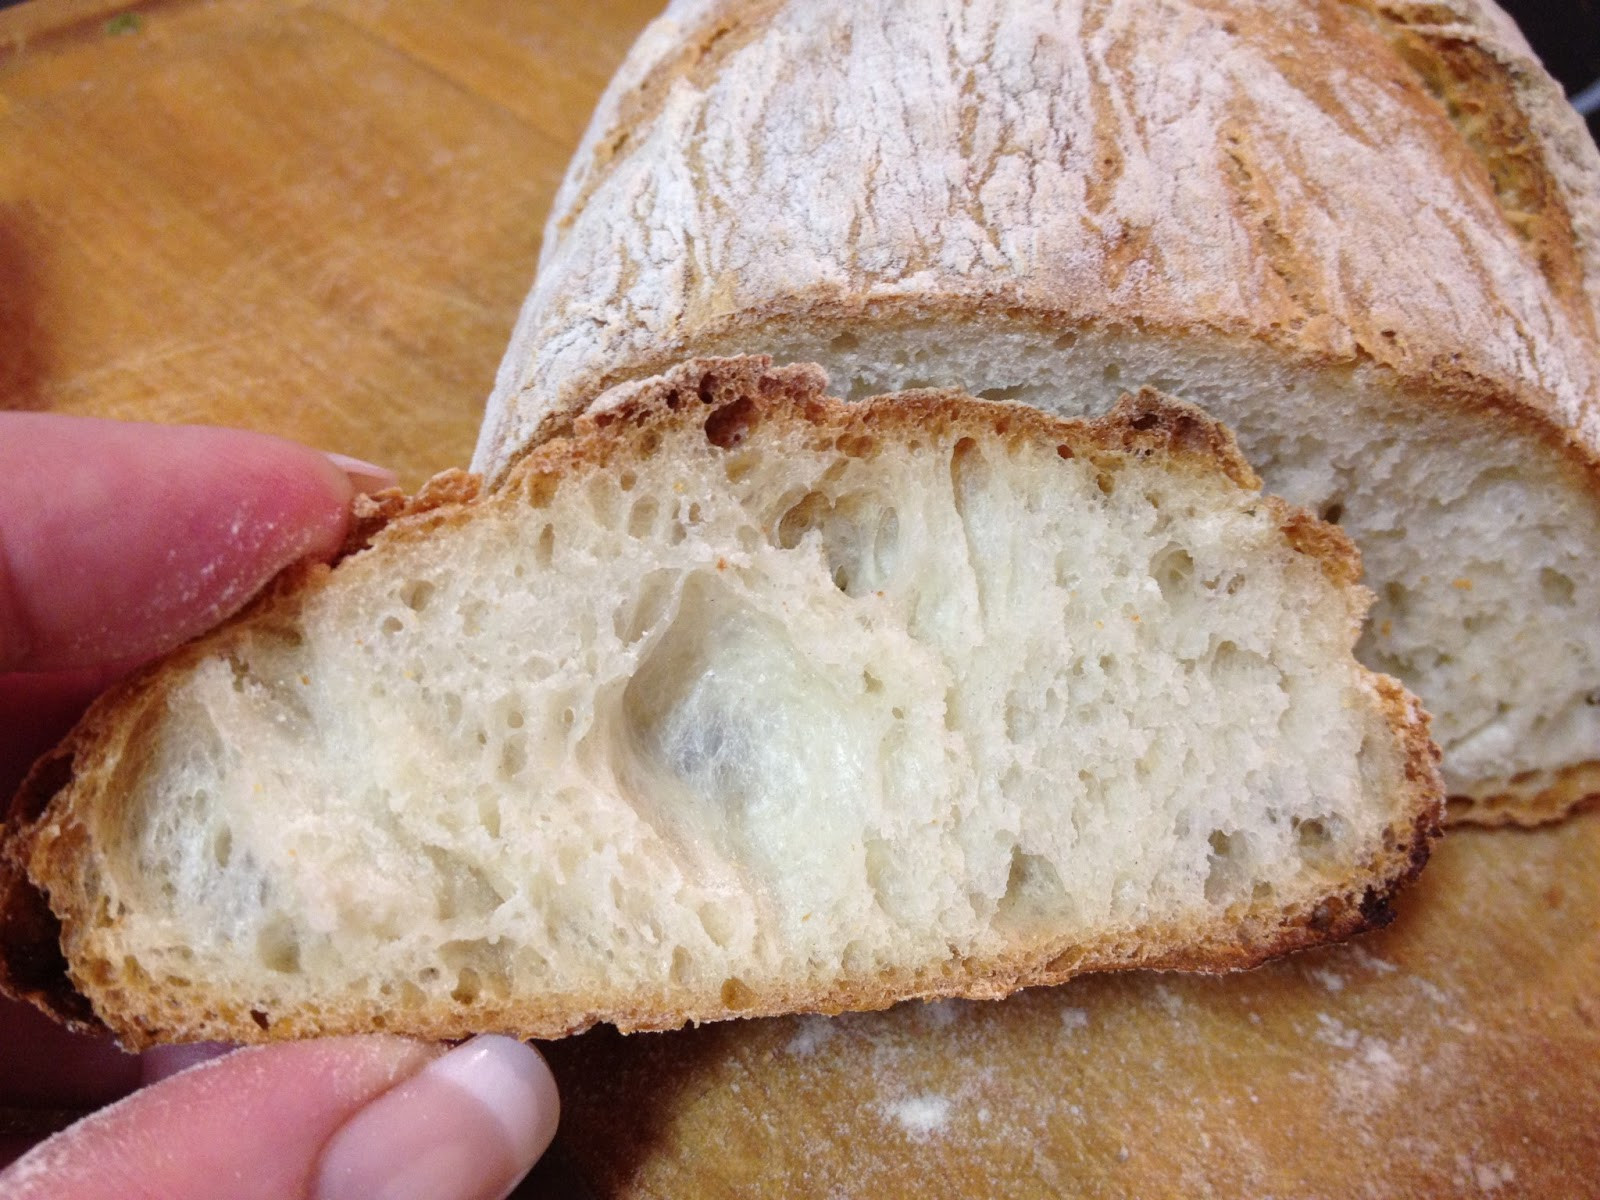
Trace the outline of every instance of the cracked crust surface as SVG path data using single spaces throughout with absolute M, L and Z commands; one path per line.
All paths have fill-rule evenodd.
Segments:
M 497 381 L 475 466 L 493 475 L 536 439 L 539 428 L 580 410 L 612 382 L 653 373 L 709 341 L 788 321 L 885 312 L 962 314 L 1006 309 L 1049 315 L 1054 324 L 1121 325 L 1267 343 L 1308 363 L 1382 366 L 1422 390 L 1478 390 L 1563 432 L 1591 459 L 1600 433 L 1596 342 L 1600 279 L 1600 161 L 1580 122 L 1503 13 L 1490 4 L 1323 0 L 1310 4 L 1042 1 L 1015 8 L 985 1 L 912 12 L 889 0 L 858 4 L 686 0 L 646 30 L 601 102 L 550 214 L 538 279 Z M 861 97 L 823 112 L 787 99 L 799 93 Z

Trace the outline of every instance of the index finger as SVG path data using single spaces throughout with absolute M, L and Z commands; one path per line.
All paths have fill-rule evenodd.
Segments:
M 148 658 L 200 633 L 239 607 L 280 569 L 305 556 L 330 557 L 342 544 L 355 485 L 344 466 L 364 467 L 282 439 L 243 431 L 206 427 L 145 425 L 46 414 L 0 413 L 0 672 L 48 672 Z M 393 480 L 371 467 L 371 485 Z

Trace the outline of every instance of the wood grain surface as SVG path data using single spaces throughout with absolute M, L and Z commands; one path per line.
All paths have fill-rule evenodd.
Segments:
M 1193 1196 L 1372 1197 L 1600 1196 L 1600 813 L 1538 832 L 1460 831 L 1446 840 L 1392 928 L 1360 942 L 1225 979 L 1146 975 L 1095 978 L 993 1004 L 906 1005 L 887 1013 L 738 1023 L 625 1039 L 604 1031 L 548 1047 L 567 1103 L 559 1147 L 521 1194 L 685 1197 Z M 243 0 L 118 4 L 95 0 L 33 0 L 0 14 L 0 406 L 142 419 L 226 423 L 262 429 L 397 466 L 408 485 L 469 457 L 484 397 L 534 265 L 543 215 L 596 96 L 657 0 L 325 0 Z

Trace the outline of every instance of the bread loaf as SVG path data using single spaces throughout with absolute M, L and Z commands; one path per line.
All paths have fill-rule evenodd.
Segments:
M 755 351 L 822 364 L 846 397 L 932 384 L 1093 415 L 1146 383 L 1199 405 L 1231 426 L 1270 489 L 1343 525 L 1361 548 L 1377 601 L 1359 653 L 1365 663 L 1398 676 L 1429 705 L 1459 817 L 1490 823 L 1555 817 L 1600 788 L 1600 407 L 1600 158 L 1582 125 L 1504 15 L 1486 0 L 1207 0 L 681 0 L 644 33 L 604 97 L 570 168 L 547 227 L 540 274 L 500 373 L 475 465 L 495 476 L 617 381 L 649 375 L 689 354 Z
M 1197 410 L 1145 391 L 1092 422 L 936 391 L 845 404 L 824 397 L 820 371 L 747 360 L 696 363 L 617 393 L 484 489 L 459 472 L 369 515 L 348 557 L 286 577 L 244 615 L 113 691 L 24 785 L 5 831 L 0 909 L 8 986 L 140 1045 L 155 1039 L 251 1039 L 383 1029 L 440 1038 L 493 1028 L 549 1037 L 608 1020 L 627 1030 L 778 1011 L 880 1007 L 912 995 L 990 996 L 1111 966 L 1232 969 L 1383 921 L 1389 896 L 1424 860 L 1442 796 L 1422 710 L 1395 682 L 1359 667 L 1350 653 L 1366 601 L 1353 548 L 1338 530 L 1261 493 L 1226 431 Z M 57 946 L 93 1017 L 62 989 Z

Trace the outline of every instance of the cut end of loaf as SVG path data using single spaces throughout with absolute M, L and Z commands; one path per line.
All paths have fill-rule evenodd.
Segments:
M 447 1038 L 490 1028 L 550 1037 L 606 1020 L 626 1029 L 783 1011 L 879 1007 L 915 995 L 992 996 L 1085 971 L 1137 965 L 1227 970 L 1384 921 L 1390 894 L 1424 862 L 1441 795 L 1423 712 L 1397 685 L 1358 666 L 1350 654 L 1366 599 L 1344 535 L 1259 492 L 1228 432 L 1201 412 L 1146 391 L 1090 422 L 941 391 L 846 404 L 826 397 L 821 372 L 743 359 L 696 362 L 617 396 L 485 493 L 468 476 L 445 476 L 411 503 L 375 502 L 338 567 L 301 571 L 237 620 L 98 704 L 66 748 L 74 774 L 41 811 L 15 814 L 6 854 L 49 894 L 74 982 L 124 1041 L 292 1036 L 378 1029 Z

